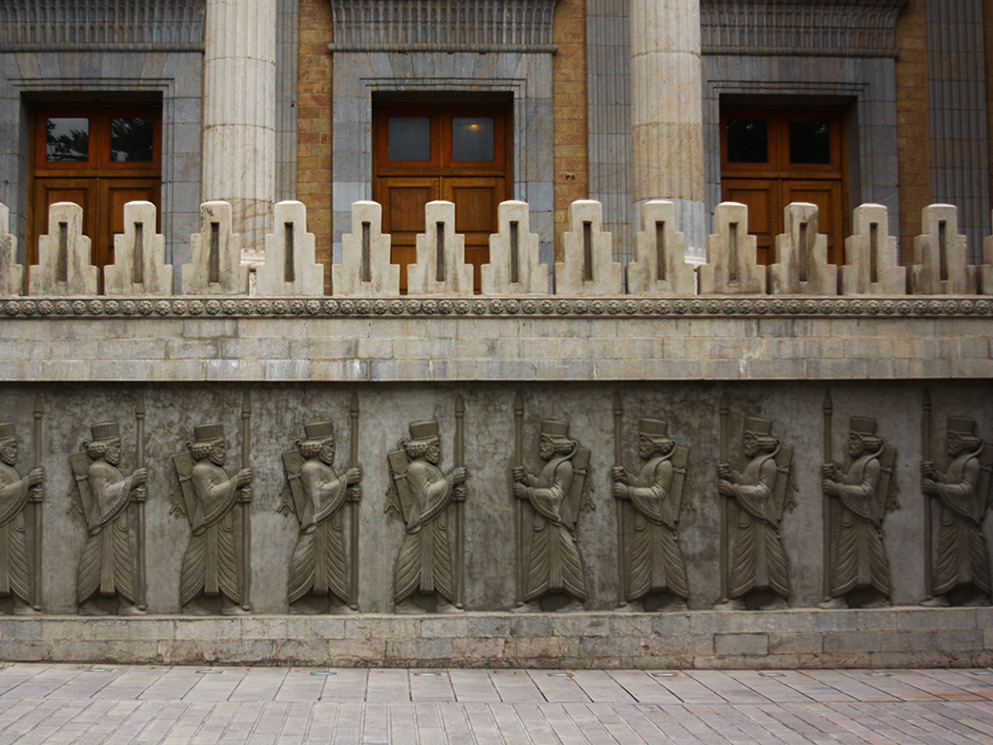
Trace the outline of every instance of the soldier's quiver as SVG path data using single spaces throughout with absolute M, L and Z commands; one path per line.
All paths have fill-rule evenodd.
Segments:
M 662 522 L 674 529 L 678 521 L 683 504 L 683 494 L 687 477 L 687 471 L 689 448 L 685 446 L 676 446 L 669 460 L 673 468 L 673 475 L 669 494 L 663 502 L 662 509 Z
M 792 475 L 792 447 L 783 445 L 777 448 L 773 455 L 777 473 L 776 480 L 772 490 L 772 499 L 768 516 L 770 523 L 778 526 L 785 511 L 793 509 L 796 505 L 795 497 L 796 485 Z
M 590 449 L 582 446 L 578 446 L 570 459 L 573 470 L 573 479 L 570 490 L 563 503 L 561 511 L 562 521 L 570 530 L 574 530 L 578 521 L 579 512 L 585 506 L 585 502 L 589 499 L 589 491 L 590 461 L 591 453 Z

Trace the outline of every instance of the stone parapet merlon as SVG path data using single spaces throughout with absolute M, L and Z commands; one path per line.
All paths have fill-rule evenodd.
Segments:
M 465 262 L 465 237 L 455 232 L 455 208 L 451 202 L 437 201 L 425 205 L 427 231 L 417 237 L 417 262 L 409 266 L 410 296 L 463 298 L 469 304 L 482 297 L 521 296 L 631 300 L 654 297 L 688 298 L 727 295 L 757 299 L 762 297 L 957 296 L 993 295 L 993 248 L 987 239 L 983 266 L 969 265 L 967 239 L 958 233 L 958 210 L 953 205 L 931 205 L 923 209 L 923 234 L 915 239 L 914 262 L 900 266 L 895 237 L 889 235 L 887 208 L 869 203 L 854 212 L 855 233 L 846 240 L 846 264 L 839 267 L 827 262 L 826 237 L 818 232 L 818 208 L 812 204 L 790 204 L 784 209 L 787 231 L 775 239 L 775 262 L 768 266 L 758 263 L 755 237 L 748 233 L 748 207 L 724 202 L 715 208 L 716 232 L 707 239 L 707 262 L 698 265 L 685 260 L 686 241 L 676 222 L 676 204 L 655 199 L 641 205 L 643 229 L 635 238 L 635 260 L 625 268 L 616 260 L 611 234 L 603 231 L 602 204 L 580 199 L 570 207 L 570 230 L 563 235 L 560 261 L 554 263 L 554 288 L 547 287 L 549 267 L 539 261 L 527 203 L 507 201 L 498 206 L 499 233 L 490 237 L 490 263 L 482 267 L 482 295 L 473 295 L 471 266 Z M 313 234 L 306 233 L 306 208 L 301 202 L 282 202 L 274 206 L 275 232 L 266 236 L 264 253 L 250 251 L 243 236 L 235 232 L 230 203 L 215 201 L 202 204 L 200 232 L 190 237 L 192 261 L 181 268 L 181 280 L 173 290 L 170 265 L 165 263 L 164 237 L 155 233 L 155 207 L 142 201 L 125 205 L 125 234 L 115 236 L 115 263 L 104 270 L 107 296 L 261 296 L 311 299 L 324 298 L 324 269 L 315 259 Z M 70 202 L 50 206 L 48 234 L 38 238 L 39 265 L 30 272 L 27 296 L 96 296 L 99 269 L 92 264 L 90 239 L 82 233 L 83 209 Z M 390 262 L 390 235 L 382 233 L 382 209 L 374 202 L 354 203 L 352 234 L 344 236 L 342 262 L 332 266 L 332 296 L 403 301 L 399 289 L 399 266 Z M 0 206 L 0 297 L 23 296 L 22 266 L 14 262 L 16 241 L 7 231 L 7 208 Z

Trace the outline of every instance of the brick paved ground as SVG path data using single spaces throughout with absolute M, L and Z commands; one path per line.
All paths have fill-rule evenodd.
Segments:
M 690 671 L 663 678 L 642 671 L 506 671 L 452 670 L 428 671 L 343 669 L 322 671 L 295 668 L 100 667 L 17 663 L 0 670 L 0 743 L 94 744 L 101 743 L 181 745 L 326 743 L 411 744 L 499 743 L 583 745 L 649 743 L 708 744 L 832 743 L 884 745 L 993 744 L 993 676 L 979 670 L 819 671 L 754 672 Z

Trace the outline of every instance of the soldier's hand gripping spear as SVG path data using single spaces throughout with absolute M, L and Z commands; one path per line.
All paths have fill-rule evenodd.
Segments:
M 358 599 L 359 567 L 359 503 L 361 495 L 360 487 L 357 482 L 353 485 L 348 487 L 348 497 L 350 504 L 350 583 L 349 591 L 351 609 L 357 611 L 359 607 Z M 350 475 L 358 469 L 358 432 L 359 404 L 357 394 L 353 392 L 349 410 L 350 422 L 349 462 Z
M 146 485 L 142 485 L 135 489 L 133 498 L 137 506 L 137 568 L 137 584 L 138 606 L 141 611 L 147 610 L 147 573 L 145 556 L 146 532 L 145 504 L 147 499 Z M 137 453 L 136 454 L 137 467 L 140 471 L 145 468 L 144 458 L 145 442 L 145 405 L 143 393 L 139 392 L 136 404 Z
M 822 602 L 826 603 L 831 600 L 831 583 L 832 567 L 831 550 L 833 526 L 832 512 L 833 506 L 830 496 L 826 490 L 822 490 L 823 494 L 822 504 L 823 580 L 823 595 Z M 822 478 L 833 480 L 835 476 L 835 467 L 833 462 L 832 443 L 832 425 L 833 405 L 829 390 L 827 388 L 823 402 L 824 462 L 822 469 Z
M 44 495 L 43 480 L 44 472 L 41 466 L 42 452 L 43 417 L 43 404 L 41 395 L 37 395 L 34 410 L 34 430 L 33 434 L 34 458 L 34 467 L 29 476 L 29 484 L 33 486 L 29 497 L 34 506 L 34 556 L 32 606 L 35 611 L 41 611 L 42 601 L 42 586 L 41 553 L 43 532 L 42 503 Z
M 519 607 L 523 605 L 524 587 L 524 536 L 523 531 L 525 511 L 524 500 L 516 499 L 515 512 L 516 561 L 515 565 L 516 575 L 515 598 L 515 606 Z M 523 449 L 523 428 L 524 408 L 522 392 L 518 391 L 515 397 L 514 410 L 515 457 L 512 478 L 516 481 L 523 480 L 524 476 Z
M 616 508 L 617 538 L 619 558 L 618 563 L 618 607 L 623 607 L 627 605 L 626 570 L 625 561 L 626 553 L 624 543 L 624 521 L 625 515 L 623 502 L 615 499 Z M 622 462 L 623 449 L 622 444 L 622 426 L 623 412 L 621 394 L 615 391 L 613 404 L 614 424 L 614 466 L 612 470 L 613 482 L 627 481 L 627 475 Z
M 460 609 L 464 608 L 464 566 L 465 562 L 464 549 L 464 505 L 466 493 L 464 483 L 458 483 L 453 490 L 453 497 L 455 501 L 456 521 L 455 547 L 456 555 L 456 573 L 455 606 Z M 456 472 L 465 470 L 464 433 L 464 427 L 465 407 L 463 398 L 460 393 L 456 398 L 455 411 L 456 423 L 454 449 L 454 457 Z
M 728 602 L 729 549 L 728 544 L 728 504 L 729 498 L 719 493 L 720 507 L 720 603 Z M 731 471 L 728 462 L 728 429 L 729 407 L 726 391 L 721 394 L 719 401 L 719 438 L 720 460 L 717 471 L 719 480 L 718 487 L 720 492 L 721 486 L 720 481 L 730 477 Z

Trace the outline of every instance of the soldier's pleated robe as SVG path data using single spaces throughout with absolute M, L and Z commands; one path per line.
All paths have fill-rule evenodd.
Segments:
M 572 531 L 562 520 L 562 504 L 569 497 L 574 475 L 572 464 L 567 456 L 556 456 L 543 467 L 537 479 L 536 485 L 530 489 L 530 502 L 535 511 L 530 526 L 530 547 L 526 572 L 525 602 L 535 600 L 548 593 L 558 593 L 565 592 L 581 600 L 586 597 L 581 559 Z

